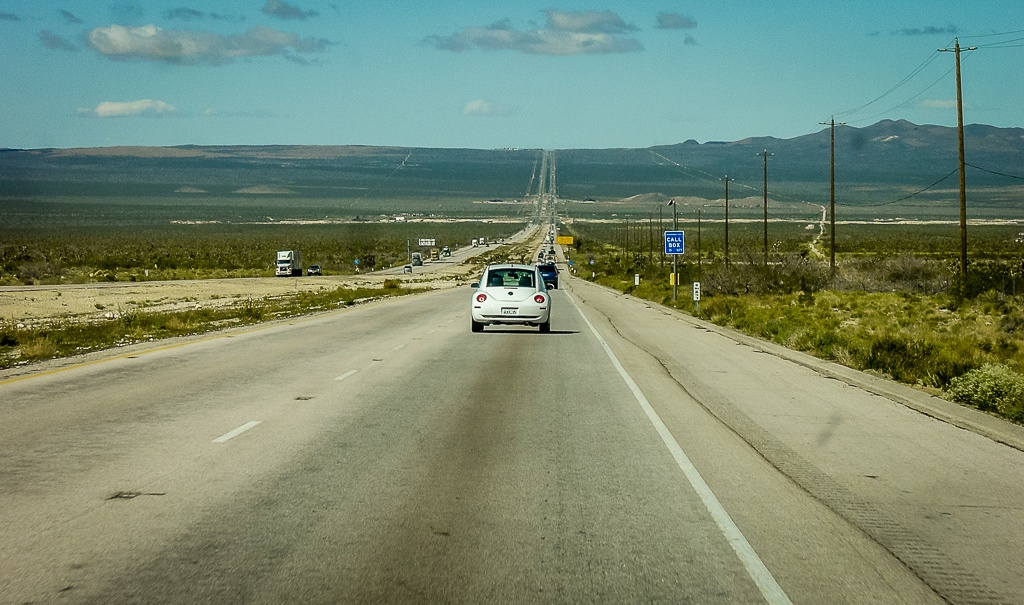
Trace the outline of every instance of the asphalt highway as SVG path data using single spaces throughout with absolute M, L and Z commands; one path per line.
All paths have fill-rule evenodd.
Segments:
M 469 288 L 432 292 L 153 348 L 0 380 L 0 603 L 626 603 L 1024 603 L 1024 452 L 933 418 L 666 310 L 563 276 L 567 288 L 554 291 L 551 334 L 520 326 L 470 333 Z

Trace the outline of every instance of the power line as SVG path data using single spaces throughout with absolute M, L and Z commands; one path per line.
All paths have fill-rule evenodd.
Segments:
M 953 72 L 955 68 L 950 68 L 938 78 L 929 85 L 913 96 L 907 99 L 901 103 L 886 110 L 867 117 L 856 120 L 857 123 L 861 123 L 869 121 L 903 107 L 910 103 L 941 82 L 942 82 Z M 845 114 L 836 114 L 840 116 Z M 935 56 L 939 56 L 937 52 Z
M 847 117 L 875 104 L 898 90 L 919 75 L 940 55 L 937 50 L 931 54 L 918 66 L 896 84 L 877 97 L 862 105 L 845 111 L 835 113 L 835 117 Z M 924 89 L 904 101 L 885 110 L 864 118 L 856 119 L 855 123 L 864 123 L 889 113 L 905 106 L 944 80 L 955 68 L 951 68 Z M 977 45 L 978 48 L 995 49 L 1015 48 L 1024 47 L 1024 36 L 1010 39 L 995 41 Z M 963 37 L 967 38 L 991 38 L 1024 33 L 1023 29 L 1014 31 Z
M 921 64 L 891 88 L 874 99 L 858 107 L 842 112 L 834 114 L 839 117 L 845 117 L 861 110 L 879 101 L 894 92 L 912 79 L 922 71 L 940 55 L 936 50 Z
M 668 162 L 684 174 L 693 178 L 717 182 L 721 181 L 721 177 L 698 168 L 685 166 L 668 157 L 648 148 L 649 153 L 663 160 Z M 799 198 L 790 196 L 773 191 L 771 196 L 778 201 L 788 201 L 794 203 L 806 204 L 818 208 L 822 205 Z M 747 184 L 730 177 L 729 180 L 731 184 L 753 192 L 761 190 L 757 187 Z
M 982 44 L 978 45 L 978 48 L 995 49 L 1024 47 L 1024 44 L 1009 44 L 1012 42 L 1020 42 L 1024 41 L 1023 37 L 1014 39 L 997 42 L 990 44 Z
M 966 165 L 990 174 L 1011 178 L 1019 180 L 1024 180 L 1024 177 L 1008 174 L 990 170 L 974 165 L 975 164 L 966 163 Z
M 1024 33 L 1024 30 L 1016 30 L 1012 31 L 999 33 L 986 34 L 982 34 L 970 36 L 961 36 L 966 39 L 985 38 L 995 37 L 1002 36 Z
M 959 168 L 954 168 L 950 173 L 938 180 L 932 184 L 916 192 L 906 196 L 893 201 L 892 203 L 898 203 L 906 200 L 916 196 L 927 191 L 941 183 L 955 174 L 959 171 Z
M 959 166 L 933 183 L 915 192 L 900 198 L 886 202 L 865 204 L 856 204 L 857 207 L 879 207 L 893 205 L 912 198 L 933 188 L 949 178 L 959 171 Z

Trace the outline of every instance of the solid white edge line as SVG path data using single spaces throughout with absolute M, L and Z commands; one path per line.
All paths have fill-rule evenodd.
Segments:
M 751 546 L 690 460 L 641 390 L 624 368 L 601 335 L 587 318 L 571 296 L 566 292 L 567 296 L 602 347 L 621 377 L 630 389 L 689 482 L 696 492 L 765 599 L 770 605 L 792 605 L 792 602 Z
M 261 421 L 251 421 L 213 440 L 214 443 L 223 443 L 247 431 L 261 423 Z
M 352 369 L 354 370 L 350 370 L 335 378 L 336 381 L 341 381 L 346 379 L 350 377 L 358 372 L 358 370 Z

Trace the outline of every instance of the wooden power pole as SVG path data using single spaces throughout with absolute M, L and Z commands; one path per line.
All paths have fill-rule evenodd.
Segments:
M 728 267 L 730 262 L 729 249 L 729 190 L 728 186 L 729 178 L 726 174 L 725 179 L 725 212 L 724 253 L 726 266 Z
M 764 170 L 763 193 L 763 199 L 764 219 L 763 223 L 764 239 L 764 263 L 766 267 L 768 264 L 768 183 L 767 160 L 769 154 L 765 148 L 762 154 L 764 158 Z
M 831 129 L 830 144 L 830 248 L 830 270 L 831 282 L 833 289 L 835 286 L 836 265 L 835 256 L 836 247 L 835 236 L 835 127 L 836 123 L 833 116 L 828 123 L 822 122 L 819 124 L 826 125 L 830 125 Z
M 978 47 L 969 47 L 963 50 L 959 44 L 958 38 L 955 38 L 955 44 L 953 49 L 943 48 L 938 52 L 955 52 L 955 64 L 957 99 L 958 126 L 959 166 L 960 220 L 961 246 L 960 255 L 961 292 L 966 294 L 967 268 L 967 229 L 966 206 L 965 159 L 963 108 L 961 78 L 961 66 L 960 55 L 962 50 L 975 51 Z

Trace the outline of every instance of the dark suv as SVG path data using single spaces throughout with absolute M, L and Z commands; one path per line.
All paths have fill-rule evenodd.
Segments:
M 550 288 L 557 289 L 558 287 L 558 271 L 556 265 L 553 263 L 546 263 L 537 265 L 539 271 L 546 285 Z

